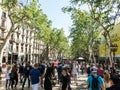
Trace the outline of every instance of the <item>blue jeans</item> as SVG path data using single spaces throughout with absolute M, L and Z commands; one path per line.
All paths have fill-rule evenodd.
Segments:
M 24 75 L 24 81 L 23 79 L 22 89 L 23 89 L 27 79 L 28 79 L 28 87 L 30 87 L 30 81 L 29 76 Z

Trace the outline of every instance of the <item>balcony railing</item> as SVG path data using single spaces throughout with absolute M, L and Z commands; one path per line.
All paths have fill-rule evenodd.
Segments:
M 0 27 L 2 30 L 5 30 L 6 28 L 5 22 L 2 21 Z
M 2 40 L 6 39 L 5 38 L 4 34 L 0 34 L 0 39 Z

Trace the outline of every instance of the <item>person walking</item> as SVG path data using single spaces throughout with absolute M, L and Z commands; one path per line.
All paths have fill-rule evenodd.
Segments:
M 87 82 L 89 90 L 105 90 L 105 85 L 104 81 L 102 77 L 97 75 L 97 68 L 93 67 L 95 68 L 91 68 L 91 75 L 88 77 Z
M 52 90 L 52 81 L 51 83 L 52 74 L 50 64 L 48 62 L 47 67 L 47 69 L 45 74 L 44 87 L 45 90 Z
M 39 65 L 38 64 L 34 64 L 34 69 L 31 70 L 29 76 L 29 77 L 31 81 L 32 86 L 32 90 L 38 90 L 40 85 L 41 79 L 41 73 L 39 69 L 38 70 Z
M 97 70 L 97 74 L 103 78 L 104 70 L 103 71 L 102 65 L 99 65 Z
M 20 79 L 20 83 L 22 83 L 24 72 L 24 68 L 23 63 L 21 64 L 19 64 L 19 69 Z
M 15 64 L 12 68 L 11 72 L 10 73 L 10 83 L 12 90 L 13 88 L 14 83 L 15 84 L 15 88 L 18 82 L 18 78 L 17 69 L 17 65 Z
M 22 85 L 22 90 L 24 89 L 24 85 L 25 85 L 27 78 L 28 80 L 28 89 L 30 86 L 30 82 L 29 75 L 31 68 L 32 70 L 32 65 L 31 67 L 29 62 L 28 62 L 25 67 L 24 70 L 24 79 Z
M 65 68 L 62 70 L 62 74 L 60 82 L 61 82 L 60 86 L 60 90 L 72 90 L 70 86 L 70 80 L 71 82 L 70 77 L 70 76 L 68 72 L 68 70 L 69 69 Z
M 108 71 L 105 71 L 103 75 L 103 76 L 105 83 L 105 87 L 106 89 L 110 87 L 111 86 L 110 81 L 110 75 Z
M 78 78 L 78 68 L 77 61 L 74 61 L 73 66 L 73 74 L 74 82 L 76 83 L 76 87 L 78 84 L 77 80 Z
M 120 85 L 120 80 L 118 75 L 112 74 L 110 77 L 111 86 L 108 88 L 105 89 L 108 90 L 120 90 L 120 86 L 119 83 Z
M 15 83 L 15 89 L 18 83 L 18 68 L 17 64 L 14 65 L 15 71 L 14 69 L 15 77 L 14 76 Z
M 9 66 L 7 69 L 7 73 L 5 75 L 6 80 L 6 84 L 5 85 L 6 89 L 9 89 L 10 85 L 10 71 L 11 67 Z

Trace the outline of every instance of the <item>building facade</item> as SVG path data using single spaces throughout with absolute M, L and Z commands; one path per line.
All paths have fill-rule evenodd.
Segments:
M 38 62 L 40 60 L 40 56 L 42 52 L 45 47 L 44 48 L 44 43 L 41 41 L 36 40 L 38 41 L 36 41 L 34 37 L 34 31 L 28 28 L 28 29 L 19 28 L 17 29 L 11 33 L 11 34 L 8 41 L 3 50 L 2 60 L 0 60 L 0 62 L 4 63 L 7 62 L 10 64 L 11 63 L 16 62 L 20 63 L 18 62 L 28 62 L 26 61 Z M 5 41 L 5 39 L 10 29 L 11 25 L 11 23 L 8 16 L 7 15 L 7 11 L 6 13 L 4 9 L 0 7 L 0 45 L 2 45 Z M 0 0 L 1 3 L 2 0 Z

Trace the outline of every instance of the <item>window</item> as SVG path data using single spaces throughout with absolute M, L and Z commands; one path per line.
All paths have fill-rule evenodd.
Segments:
M 22 37 L 22 42 L 24 42 L 24 37 Z
M 27 37 L 26 39 L 26 44 L 27 42 Z
M 28 35 L 28 31 L 26 31 L 26 35 Z
M 19 46 L 19 44 L 16 44 L 16 52 L 18 52 Z
M 6 13 L 4 12 L 2 12 L 2 18 L 6 19 Z
M 29 47 L 29 53 L 31 53 L 31 47 Z
M 23 52 L 23 45 L 21 45 L 21 52 Z
M 27 53 L 27 46 L 25 46 L 25 49 Z
M 24 30 L 23 28 L 22 34 L 24 34 Z
M 1 31 L 1 37 L 4 37 L 4 31 Z
M 12 52 L 13 48 L 13 44 L 11 43 L 9 43 L 9 51 Z
M 11 37 L 12 41 L 14 39 L 14 35 L 12 33 Z
M 2 20 L 1 25 L 3 27 L 5 27 L 5 20 Z
M 19 35 L 17 33 L 17 40 L 19 40 Z

